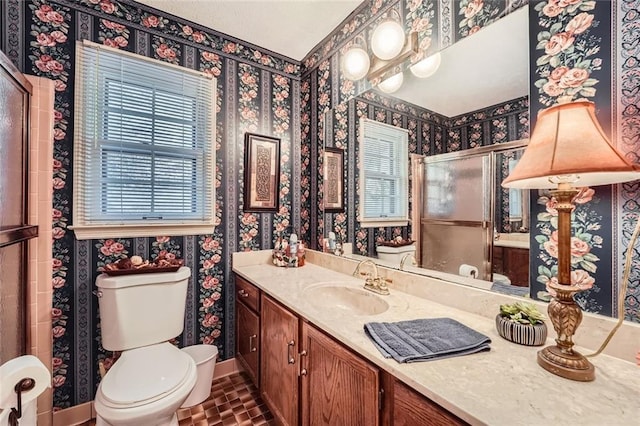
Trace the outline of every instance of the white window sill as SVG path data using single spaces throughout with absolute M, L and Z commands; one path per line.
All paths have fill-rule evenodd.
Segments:
M 214 223 L 202 224 L 126 224 L 96 225 L 84 226 L 80 225 L 68 227 L 73 230 L 78 240 L 93 239 L 146 237 L 167 236 L 204 235 L 213 233 L 214 227 Z

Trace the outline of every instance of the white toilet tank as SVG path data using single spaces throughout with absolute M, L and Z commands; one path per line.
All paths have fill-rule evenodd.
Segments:
M 169 340 L 181 334 L 184 326 L 184 316 L 188 283 L 192 271 L 187 267 L 181 267 L 177 272 L 171 272 L 138 274 L 119 276 L 109 276 L 103 273 L 97 277 L 98 296 L 102 337 L 102 345 L 106 350 L 121 351 L 151 345 Z

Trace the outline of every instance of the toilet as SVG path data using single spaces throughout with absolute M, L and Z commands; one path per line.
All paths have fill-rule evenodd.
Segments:
M 96 413 L 96 426 L 140 426 L 178 426 L 176 412 L 187 398 L 194 387 L 197 379 L 196 364 L 192 357 L 167 341 L 183 333 L 184 317 L 188 280 L 192 271 L 186 267 L 182 267 L 175 272 L 153 273 L 113 276 L 102 274 L 96 279 L 103 347 L 111 351 L 122 351 L 120 358 L 116 361 L 103 378 L 98 388 L 94 401 Z

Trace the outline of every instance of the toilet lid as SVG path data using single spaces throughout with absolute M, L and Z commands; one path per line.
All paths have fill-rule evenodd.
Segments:
M 106 401 L 114 405 L 123 406 L 141 405 L 152 402 L 163 397 L 181 385 L 189 376 L 189 370 L 195 367 L 195 363 L 191 357 L 169 343 L 158 344 L 123 352 L 121 356 L 105 376 L 101 384 L 102 393 Z

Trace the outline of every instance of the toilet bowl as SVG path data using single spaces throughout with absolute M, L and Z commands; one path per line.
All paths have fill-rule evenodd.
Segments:
M 176 411 L 188 397 L 196 382 L 196 365 L 194 359 L 168 342 L 125 351 L 101 381 L 94 402 L 97 414 L 96 426 L 106 426 L 110 425 L 127 426 L 141 425 L 150 426 L 178 426 Z

